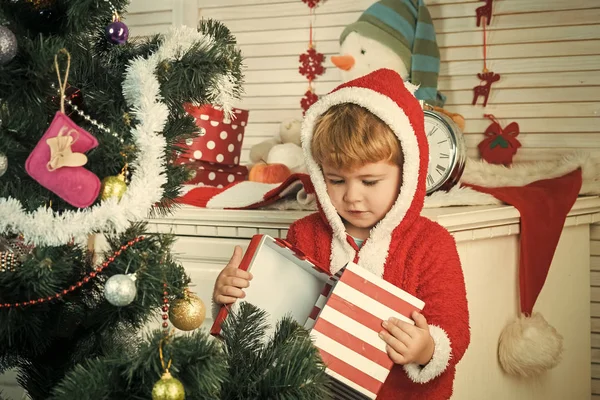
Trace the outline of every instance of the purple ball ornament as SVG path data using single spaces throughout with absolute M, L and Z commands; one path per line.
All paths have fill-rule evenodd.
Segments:
M 113 44 L 120 45 L 126 43 L 128 39 L 129 34 L 129 30 L 125 23 L 121 22 L 118 15 L 116 13 L 113 18 L 113 22 L 106 27 L 106 36 L 107 40 Z

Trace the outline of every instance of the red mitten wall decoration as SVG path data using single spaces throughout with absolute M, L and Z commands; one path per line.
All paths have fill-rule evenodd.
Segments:
M 519 125 L 515 122 L 511 123 L 503 129 L 500 124 L 493 115 L 485 114 L 484 116 L 490 119 L 493 123 L 484 131 L 485 139 L 480 142 L 478 146 L 481 156 L 486 162 L 493 164 L 502 164 L 506 166 L 510 165 L 514 156 L 521 144 L 516 138 L 520 132 Z

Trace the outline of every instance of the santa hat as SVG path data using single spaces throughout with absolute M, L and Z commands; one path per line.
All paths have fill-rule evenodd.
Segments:
M 533 313 L 533 308 L 545 282 L 567 216 L 577 198 L 582 186 L 582 170 L 578 168 L 562 176 L 539 180 L 520 186 L 488 187 L 469 184 L 463 184 L 481 193 L 488 193 L 503 202 L 514 206 L 520 213 L 520 249 L 519 274 L 520 316 L 514 321 L 506 326 L 499 338 L 499 362 L 507 373 L 527 377 L 538 375 L 556 366 L 560 361 L 563 348 L 561 335 L 538 313 Z
M 415 94 L 418 99 L 437 106 L 443 106 L 446 98 L 437 91 L 440 63 L 440 55 L 436 39 L 435 31 L 430 14 L 423 0 L 382 0 L 372 5 L 361 15 L 357 21 L 347 26 L 339 38 L 341 44 L 351 32 L 356 32 L 361 35 L 372 39 L 390 48 L 403 60 L 407 70 L 410 74 L 410 82 L 420 87 Z

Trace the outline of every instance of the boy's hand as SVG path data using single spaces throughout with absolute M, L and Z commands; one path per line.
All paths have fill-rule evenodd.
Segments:
M 383 322 L 382 326 L 385 328 L 379 335 L 387 344 L 386 349 L 390 358 L 397 364 L 403 364 L 416 363 L 422 365 L 427 364 L 432 358 L 435 347 L 433 339 L 430 334 L 428 325 L 425 317 L 421 314 L 415 311 L 412 315 L 415 325 L 393 318 Z
M 213 295 L 213 300 L 218 304 L 229 304 L 233 303 L 239 298 L 244 298 L 245 294 L 242 288 L 246 288 L 249 286 L 249 282 L 252 278 L 252 274 L 246 271 L 239 269 L 243 254 L 241 246 L 236 246 L 233 254 L 229 262 L 219 275 L 215 283 Z

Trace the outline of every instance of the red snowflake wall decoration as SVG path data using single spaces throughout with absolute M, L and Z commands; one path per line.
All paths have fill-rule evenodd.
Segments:
M 318 53 L 314 47 L 310 48 L 306 52 L 300 55 L 299 60 L 301 64 L 299 68 L 299 73 L 304 76 L 310 81 L 314 80 L 317 76 L 321 75 L 326 71 L 322 64 L 324 61 L 324 56 L 322 53 Z
M 307 4 L 310 9 L 314 8 L 319 4 L 320 0 L 301 0 L 306 4 Z
M 315 94 L 312 90 L 308 90 L 305 94 L 303 98 L 301 100 L 301 106 L 303 110 L 303 115 L 312 105 L 318 101 L 318 95 Z
M 310 17 L 309 40 L 307 51 L 299 56 L 299 60 L 300 64 L 299 69 L 299 73 L 308 79 L 308 89 L 300 103 L 304 115 L 310 106 L 318 100 L 318 97 L 314 91 L 312 84 L 316 77 L 322 75 L 325 71 L 323 64 L 325 58 L 323 54 L 316 51 L 313 39 L 313 27 L 312 22 L 314 14 L 314 8 L 318 5 L 321 0 L 301 0 L 310 7 Z

